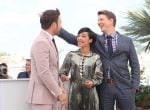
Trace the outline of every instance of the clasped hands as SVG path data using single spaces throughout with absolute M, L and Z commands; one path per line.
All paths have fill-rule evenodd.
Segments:
M 84 86 L 88 88 L 92 88 L 93 86 L 93 81 L 89 80 L 85 80 L 83 84 Z
M 61 93 L 58 97 L 58 101 L 59 101 L 63 104 L 67 104 L 68 100 L 67 91 L 64 89 L 62 89 L 62 95 Z
M 89 80 L 85 80 L 83 83 L 84 86 L 88 88 L 92 88 L 94 84 L 93 85 L 93 81 Z M 68 76 L 67 76 L 63 74 L 61 74 L 60 77 L 63 82 L 66 81 L 70 80 L 69 79 Z

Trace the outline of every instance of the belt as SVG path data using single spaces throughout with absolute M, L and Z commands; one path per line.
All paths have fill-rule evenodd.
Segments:
M 113 79 L 104 79 L 104 83 L 105 82 L 109 84 L 115 85 L 117 82 Z

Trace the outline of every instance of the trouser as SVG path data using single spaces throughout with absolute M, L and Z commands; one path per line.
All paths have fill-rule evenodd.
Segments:
M 63 105 L 59 103 L 54 103 L 56 104 L 31 104 L 32 110 L 67 110 L 67 105 Z
M 121 110 L 134 110 L 136 109 L 135 104 L 135 94 L 132 89 L 122 89 L 118 88 L 116 84 L 112 84 L 104 83 L 99 87 L 101 88 L 98 88 L 98 91 L 100 103 L 100 110 L 114 110 L 114 106 L 115 102 L 115 100 L 118 105 L 120 109 Z

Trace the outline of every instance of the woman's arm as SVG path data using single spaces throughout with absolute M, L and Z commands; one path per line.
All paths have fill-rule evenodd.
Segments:
M 63 63 L 59 72 L 60 77 L 62 81 L 67 81 L 68 79 L 68 75 L 70 70 L 71 64 L 71 52 L 69 52 L 66 56 Z

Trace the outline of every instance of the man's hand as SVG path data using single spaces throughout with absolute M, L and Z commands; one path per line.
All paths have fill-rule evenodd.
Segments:
M 139 91 L 137 89 L 133 88 L 132 89 L 133 93 L 137 93 Z
M 68 76 L 67 76 L 63 74 L 61 74 L 60 77 L 63 82 L 66 81 L 70 80 L 69 79 Z
M 58 102 L 59 100 L 62 104 L 66 104 L 67 102 L 68 97 L 67 99 L 67 94 L 63 92 L 62 94 L 58 96 Z
M 94 87 L 93 86 L 93 81 L 89 80 L 86 80 L 84 83 L 85 87 L 90 88 Z

